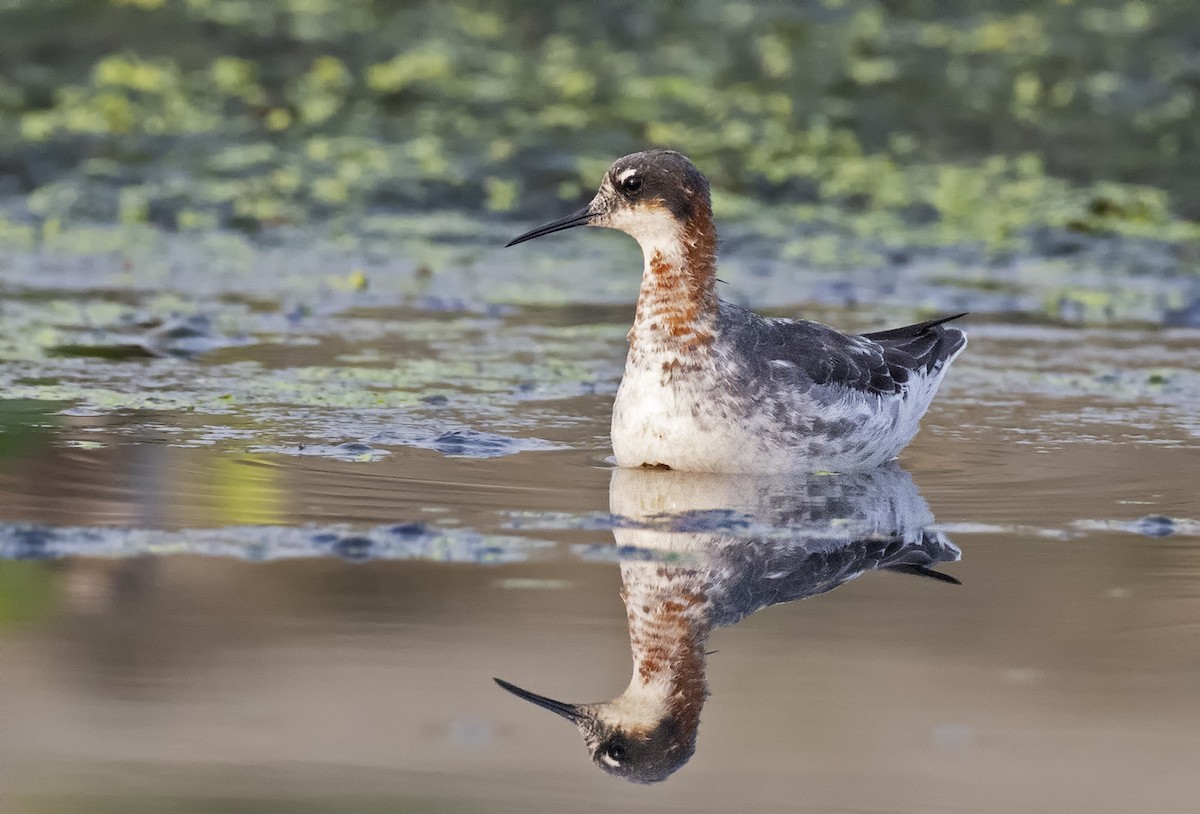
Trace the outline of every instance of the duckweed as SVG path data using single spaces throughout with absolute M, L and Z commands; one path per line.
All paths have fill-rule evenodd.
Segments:
M 1187 35 L 1200 25 L 1200 9 L 1189 0 L 1079 0 L 1043 5 L 1014 0 L 935 13 L 928 3 L 829 0 L 794 5 L 703 2 L 609 7 L 533 2 L 395 4 L 375 1 L 117 0 L 107 3 L 60 0 L 52 13 L 75 24 L 46 26 L 47 7 L 37 0 L 11 0 L 0 8 L 0 49 L 15 68 L 0 85 L 0 247 L 27 248 L 87 224 L 147 224 L 167 231 L 234 228 L 256 233 L 289 225 L 358 223 L 379 213 L 449 209 L 539 217 L 586 195 L 611 157 L 654 143 L 684 149 L 711 175 L 725 221 L 779 219 L 784 255 L 819 266 L 885 263 L 896 248 L 937 253 L 945 246 L 971 246 L 987 259 L 1037 252 L 1040 230 L 1141 239 L 1190 248 L 1199 244 L 1200 117 Z

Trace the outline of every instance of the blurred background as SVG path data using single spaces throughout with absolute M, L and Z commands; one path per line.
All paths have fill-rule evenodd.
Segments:
M 1188 811 L 1200 794 L 1200 505 L 1200 5 L 1193 0 L 799 0 L 795 2 L 405 2 L 342 0 L 0 0 L 0 764 L 0 809 L 16 812 L 631 811 Z M 505 241 L 588 200 L 613 158 L 654 145 L 684 150 L 713 181 L 724 298 L 776 316 L 806 315 L 848 330 L 876 329 L 966 310 L 971 340 L 902 461 L 964 560 L 943 567 L 964 585 L 873 573 L 822 597 L 766 610 L 712 637 L 708 701 L 694 761 L 662 786 L 635 788 L 595 770 L 570 726 L 501 692 L 493 674 L 569 702 L 612 698 L 629 679 L 628 635 L 609 514 L 609 422 L 642 262 L 628 237 L 577 232 L 502 251 Z
M 1195 264 L 1200 210 L 1200 9 L 1190 0 L 992 0 L 985 2 L 806 0 L 799 2 L 388 2 L 384 0 L 5 0 L 0 12 L 0 246 L 30 245 L 81 223 L 140 225 L 174 231 L 230 228 L 253 233 L 279 226 L 334 222 L 351 229 L 370 214 L 449 209 L 505 217 L 538 217 L 589 195 L 612 158 L 651 145 L 670 145 L 689 154 L 713 181 L 722 222 L 768 217 L 804 224 L 805 245 L 778 240 L 793 258 L 816 264 L 861 265 L 956 246 L 986 260 L 1015 253 L 1072 254 L 1114 235 L 1187 247 L 1179 259 L 1144 251 L 1144 265 Z

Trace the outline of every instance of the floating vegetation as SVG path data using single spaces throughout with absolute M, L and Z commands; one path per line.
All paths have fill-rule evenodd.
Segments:
M 289 317 L 277 303 L 201 300 L 192 316 L 175 316 L 176 297 L 122 292 L 23 289 L 0 303 L 0 390 L 16 422 L 20 405 L 53 405 L 18 424 L 63 411 L 74 417 L 120 416 L 131 441 L 151 431 L 173 445 L 200 446 L 372 462 L 403 448 L 431 450 L 450 457 L 488 458 L 561 447 L 533 436 L 571 421 L 547 405 L 614 388 L 620 371 L 622 328 L 566 324 L 558 327 L 532 323 L 522 311 L 507 309 L 485 315 L 393 307 Z M 78 448 L 97 439 L 75 437 L 63 441 Z M 5 442 L 0 414 L 0 445 Z
M 336 557 L 359 563 L 370 560 L 418 560 L 486 564 L 500 564 L 533 559 L 553 545 L 549 542 L 521 537 L 483 534 L 469 530 L 411 523 L 356 530 L 348 526 L 232 526 L 216 529 L 189 529 L 182 531 L 93 527 L 53 527 L 2 522 L 0 526 L 0 560 L 44 560 L 75 556 L 120 558 L 153 555 L 186 554 L 225 557 L 254 561 L 323 557 Z
M 1111 237 L 1171 246 L 1171 268 L 1194 269 L 1200 250 L 1199 135 L 1195 63 L 1186 37 L 1200 25 L 1200 12 L 1190 0 L 1108 2 L 1084 0 L 1037 6 L 1010 0 L 985 11 L 930 11 L 927 4 L 836 0 L 789 5 L 703 2 L 609 9 L 548 3 L 417 3 L 217 0 L 57 1 L 52 14 L 76 21 L 68 27 L 46 25 L 47 7 L 39 0 L 13 0 L 0 7 L 0 49 L 13 66 L 0 87 L 0 247 L 52 246 L 73 223 L 144 224 L 176 232 L 233 228 L 255 233 L 317 222 L 353 232 L 373 213 L 453 208 L 506 215 L 541 213 L 585 196 L 613 156 L 655 143 L 686 150 L 714 181 L 718 214 L 726 224 L 752 218 L 782 257 L 813 266 L 890 265 L 903 252 L 970 246 L 984 262 L 1017 254 L 1091 251 Z

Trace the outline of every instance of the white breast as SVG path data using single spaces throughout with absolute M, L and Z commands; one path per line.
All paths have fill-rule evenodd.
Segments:
M 815 401 L 800 393 L 783 390 L 763 393 L 762 403 L 738 403 L 738 395 L 726 392 L 730 377 L 722 374 L 716 359 L 702 358 L 686 373 L 665 374 L 661 354 L 642 354 L 629 360 L 614 404 L 611 432 L 616 461 L 621 467 L 664 466 L 684 471 L 737 472 L 779 472 L 823 469 L 846 471 L 876 466 L 895 457 L 917 432 L 920 420 L 939 385 L 942 371 L 926 376 L 913 374 L 904 393 L 881 397 L 848 390 L 842 399 Z M 812 418 L 840 428 L 837 436 L 804 429 L 812 425 Z M 776 416 L 791 414 L 790 427 L 782 427 Z
M 702 405 L 705 399 L 711 399 L 714 382 L 704 376 L 685 382 L 672 382 L 673 376 L 663 371 L 663 362 L 653 365 L 647 364 L 628 364 L 614 404 L 611 429 L 614 452 L 618 465 L 629 467 L 662 465 L 689 471 L 719 469 L 717 462 L 730 458 L 730 434 L 727 427 L 705 415 Z
M 618 466 L 664 466 L 683 471 L 714 472 L 784 471 L 808 468 L 788 439 L 781 438 L 772 418 L 770 405 L 749 405 L 735 401 L 737 395 L 727 392 L 728 382 L 717 361 L 706 355 L 688 360 L 688 366 L 669 373 L 664 371 L 679 359 L 656 352 L 629 358 L 613 409 L 612 428 L 613 447 Z

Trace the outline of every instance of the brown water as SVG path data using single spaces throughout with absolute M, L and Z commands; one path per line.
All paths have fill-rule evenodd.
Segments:
M 935 565 L 962 585 L 876 570 L 816 598 L 769 607 L 711 634 L 705 705 L 694 758 L 662 784 L 636 787 L 596 770 L 571 725 L 499 690 L 493 675 L 569 702 L 614 698 L 629 681 L 630 652 L 619 559 L 646 555 L 614 544 L 610 483 L 606 429 L 629 308 L 607 304 L 472 306 L 343 301 L 288 325 L 285 299 L 201 299 L 201 306 L 237 327 L 199 359 L 80 356 L 79 343 L 109 349 L 124 309 L 162 313 L 153 296 L 101 288 L 65 293 L 23 284 L 8 291 L 0 432 L 0 798 L 5 812 L 398 811 L 1193 811 L 1200 792 L 1200 424 L 1196 331 L 1029 326 L 1003 314 L 979 318 L 920 435 L 900 460 L 937 522 L 916 524 L 957 544 L 962 560 Z M 737 540 L 797 532 L 772 518 L 699 514 L 663 535 L 682 539 L 699 530 Z M 684 485 L 682 504 L 726 509 L 724 487 Z M 848 328 L 878 324 L 875 310 L 822 310 L 818 316 Z

